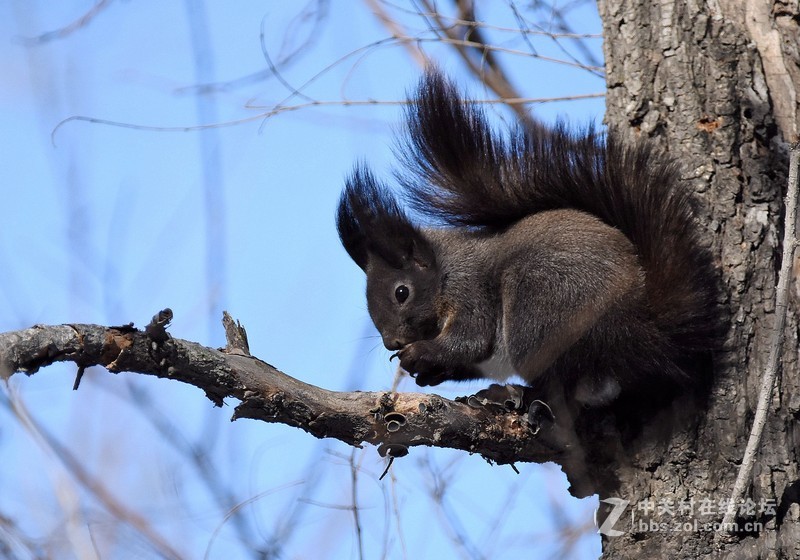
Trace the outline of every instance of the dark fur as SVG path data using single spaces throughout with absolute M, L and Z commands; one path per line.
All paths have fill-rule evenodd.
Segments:
M 447 226 L 423 229 L 411 222 L 390 191 L 362 167 L 348 181 L 340 203 L 337 224 L 344 247 L 367 274 L 369 310 L 388 348 L 398 350 L 402 365 L 422 385 L 483 376 L 476 366 L 505 348 L 515 371 L 531 386 L 558 386 L 586 405 L 602 405 L 642 390 L 702 382 L 719 335 L 715 274 L 694 217 L 691 195 L 680 184 L 675 164 L 643 142 L 625 146 L 617 134 L 570 133 L 562 125 L 530 134 L 518 129 L 506 138 L 496 135 L 476 106 L 461 103 L 455 87 L 434 71 L 423 78 L 410 112 L 401 156 L 407 172 L 401 177 L 406 199 L 414 209 Z M 397 286 L 409 286 L 411 295 L 405 302 L 396 301 Z

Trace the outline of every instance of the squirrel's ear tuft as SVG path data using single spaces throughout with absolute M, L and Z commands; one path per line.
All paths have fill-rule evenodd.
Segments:
M 346 182 L 345 188 L 340 199 L 337 215 L 337 227 L 343 246 L 359 267 L 365 270 L 370 258 L 377 256 L 395 268 L 404 268 L 413 262 L 419 265 L 431 266 L 435 264 L 433 253 L 428 242 L 407 217 L 388 188 L 378 182 L 368 168 L 363 166 L 357 166 Z
M 374 178 L 367 168 L 361 168 L 357 167 L 346 181 L 345 189 L 340 198 L 337 212 L 336 223 L 340 239 L 344 247 L 350 256 L 362 270 L 366 268 L 368 256 L 366 242 L 368 233 L 364 223 L 366 217 L 362 209 L 365 205 L 365 197 L 369 195 L 367 191 L 375 189 Z

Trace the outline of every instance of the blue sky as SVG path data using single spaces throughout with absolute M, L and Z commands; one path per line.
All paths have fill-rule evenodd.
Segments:
M 40 2 L 18 0 L 0 4 L 0 164 L 4 233 L 0 238 L 0 331 L 16 330 L 37 323 L 145 324 L 160 308 L 174 309 L 171 335 L 218 347 L 224 341 L 218 313 L 224 308 L 247 327 L 252 352 L 292 376 L 334 390 L 382 390 L 391 386 L 395 371 L 366 313 L 363 275 L 340 246 L 332 219 L 345 175 L 360 158 L 388 177 L 392 164 L 392 134 L 399 126 L 402 105 L 344 106 L 333 104 L 284 112 L 265 120 L 257 115 L 286 98 L 287 89 L 267 73 L 262 44 L 275 60 L 299 48 L 282 75 L 296 87 L 331 66 L 303 91 L 317 101 L 398 101 L 415 84 L 421 70 L 400 45 L 363 48 L 389 35 L 363 2 L 333 2 L 318 26 L 298 16 L 305 4 L 281 2 L 112 2 L 83 27 L 41 43 L 27 40 L 71 23 L 93 6 L 91 1 Z M 249 421 L 229 422 L 232 406 L 214 409 L 198 390 L 167 381 L 89 370 L 78 392 L 71 391 L 75 368 L 55 365 L 30 378 L 15 376 L 4 391 L 20 403 L 123 502 L 144 515 L 189 558 L 248 558 L 247 551 L 197 472 L 157 431 L 153 415 L 169 423 L 179 439 L 208 453 L 223 484 L 241 500 L 257 497 L 243 509 L 247 533 L 257 545 L 279 537 L 282 520 L 290 519 L 296 531 L 280 541 L 285 558 L 357 558 L 353 514 L 337 506 L 351 503 L 351 457 L 361 467 L 358 488 L 367 557 L 426 558 L 448 551 L 458 557 L 547 557 L 554 553 L 555 510 L 577 523 L 589 520 L 596 501 L 569 498 L 564 477 L 555 466 L 520 465 L 521 475 L 462 453 L 417 449 L 393 467 L 394 480 L 376 481 L 384 465 L 373 448 L 356 451 L 336 442 L 317 440 L 298 430 Z M 118 558 L 147 557 L 147 549 L 128 529 L 112 527 L 98 504 L 4 406 L 0 410 L 0 451 L 12 460 L 0 474 L 0 512 L 13 518 L 26 534 L 63 543 L 64 558 L 79 557 L 93 537 Z M 549 97 L 603 92 L 603 80 L 580 69 L 507 54 L 501 60 L 524 96 Z M 602 119 L 603 99 L 535 105 L 534 112 L 547 121 L 562 115 L 577 123 Z M 485 95 L 446 48 L 424 43 L 430 54 L 475 95 Z M 599 33 L 599 21 L 590 4 L 574 21 L 582 32 Z M 498 25 L 515 26 L 503 2 L 481 17 Z M 58 124 L 73 116 L 162 128 L 144 130 L 76 120 Z M 596 557 L 600 541 L 591 537 L 580 541 L 577 557 Z M 564 57 L 554 41 L 534 37 L 538 53 Z M 178 132 L 170 128 L 252 119 L 239 125 Z M 437 388 L 445 397 L 469 393 L 480 383 Z M 446 480 L 445 508 L 436 508 L 428 495 Z M 525 43 L 497 31 L 497 44 L 525 51 Z M 206 24 L 199 41 L 212 54 L 198 66 L 198 22 Z M 210 93 L 198 96 L 196 84 L 217 83 Z M 454 545 L 459 535 L 469 535 L 466 546 Z M 587 41 L 599 57 L 600 40 Z M 403 20 L 422 31 L 418 18 Z M 407 379 L 402 390 L 417 390 Z

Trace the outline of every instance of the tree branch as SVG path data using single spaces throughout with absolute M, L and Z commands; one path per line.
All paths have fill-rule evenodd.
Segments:
M 248 418 L 298 427 L 318 438 L 331 437 L 355 446 L 367 443 L 378 445 L 381 455 L 402 456 L 412 447 L 422 445 L 458 449 L 478 454 L 497 463 L 560 461 L 566 453 L 562 442 L 546 429 L 535 433 L 518 413 L 496 413 L 486 408 L 476 408 L 431 394 L 380 392 L 333 392 L 304 383 L 281 372 L 270 365 L 229 345 L 231 353 L 204 347 L 196 343 L 169 337 L 153 336 L 130 325 L 113 327 L 82 324 L 53 326 L 38 325 L 28 329 L 0 334 L 0 373 L 5 379 L 18 371 L 30 375 L 57 361 L 73 361 L 81 370 L 98 364 L 113 373 L 132 372 L 180 381 L 199 387 L 215 405 L 221 406 L 225 397 L 239 399 L 231 419 Z

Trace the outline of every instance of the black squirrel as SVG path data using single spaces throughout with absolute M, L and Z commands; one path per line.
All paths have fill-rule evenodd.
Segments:
M 644 141 L 625 145 L 618 133 L 570 132 L 564 125 L 527 131 L 515 128 L 506 136 L 496 134 L 477 105 L 462 102 L 455 86 L 434 69 L 424 76 L 407 112 L 407 128 L 399 151 L 405 172 L 398 174 L 407 205 L 430 220 L 426 228 L 411 220 L 393 194 L 362 164 L 349 177 L 338 208 L 337 225 L 342 243 L 353 260 L 366 272 L 368 310 L 384 342 L 421 387 L 446 381 L 519 375 L 528 386 L 550 395 L 556 386 L 566 399 L 588 408 L 608 405 L 622 398 L 705 382 L 718 333 L 716 276 L 708 250 L 702 245 L 691 194 L 680 183 L 676 164 Z

